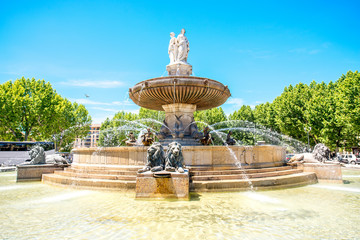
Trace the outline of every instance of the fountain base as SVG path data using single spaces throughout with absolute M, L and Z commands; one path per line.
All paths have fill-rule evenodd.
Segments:
M 264 145 L 262 146 L 233 146 L 229 147 L 221 146 L 183 146 L 182 149 L 184 158 L 184 162 L 189 172 L 190 184 L 189 182 L 190 191 L 200 192 L 205 191 L 223 191 L 248 190 L 252 186 L 257 189 L 268 189 L 298 186 L 315 183 L 317 182 L 316 174 L 312 172 L 305 172 L 300 169 L 294 169 L 290 166 L 285 166 L 285 148 L 278 146 Z M 79 148 L 73 150 L 74 158 L 71 167 L 67 168 L 63 171 L 57 171 L 53 174 L 43 174 L 42 181 L 49 184 L 64 186 L 75 188 L 90 189 L 124 190 L 128 189 L 133 191 L 136 187 L 137 177 L 137 171 L 142 168 L 147 162 L 147 151 L 148 147 L 111 147 L 107 148 Z M 152 181 L 151 185 L 160 180 L 148 179 L 143 179 L 143 181 Z M 169 181 L 164 186 L 171 186 Z M 168 147 L 164 147 L 165 152 Z M 151 195 L 148 190 L 147 194 Z
M 186 169 L 186 173 L 170 172 L 163 171 L 155 173 L 153 172 L 138 173 L 136 180 L 136 198 L 158 198 L 165 199 L 172 198 L 188 200 L 189 198 L 189 175 Z
M 24 181 L 38 181 L 42 179 L 42 175 L 45 174 L 54 173 L 55 171 L 62 170 L 66 167 L 70 166 L 66 164 L 62 165 L 48 164 L 39 164 L 37 165 L 18 165 L 17 168 L 17 182 Z

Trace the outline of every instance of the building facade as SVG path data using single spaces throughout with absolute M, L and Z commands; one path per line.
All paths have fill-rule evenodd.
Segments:
M 100 124 L 92 124 L 88 133 L 87 137 L 82 139 L 78 138 L 75 140 L 74 147 L 97 147 L 97 145 L 99 140 Z

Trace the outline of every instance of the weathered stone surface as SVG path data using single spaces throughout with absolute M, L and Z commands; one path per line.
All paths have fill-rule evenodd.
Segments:
M 134 102 L 136 104 L 142 107 L 154 110 L 163 111 L 163 105 L 178 103 L 192 104 L 196 105 L 196 110 L 204 110 L 222 105 L 231 95 L 228 87 L 217 81 L 211 79 L 192 76 L 166 76 L 164 77 L 155 78 L 140 82 L 133 87 L 129 89 L 129 96 Z
M 166 66 L 166 70 L 167 70 L 169 76 L 178 76 L 183 75 L 188 76 L 192 74 L 192 66 L 189 64 L 185 63 L 181 63 L 177 62 L 177 63 L 170 64 Z
M 194 122 L 194 117 L 193 115 L 196 110 L 196 105 L 190 104 L 178 103 L 170 104 L 162 106 L 165 111 L 165 117 L 164 124 L 167 126 L 161 128 L 160 133 L 165 137 L 183 138 L 185 136 L 193 137 L 192 136 L 197 130 L 196 124 L 190 124 Z
M 343 183 L 342 178 L 341 164 L 332 164 L 312 163 L 297 163 L 297 168 L 302 170 L 305 172 L 312 172 L 316 173 L 316 175 L 319 181 L 325 182 L 338 183 Z
M 45 158 L 45 154 L 44 150 L 41 146 L 37 146 L 37 145 L 33 147 L 29 152 L 30 158 L 32 160 L 28 163 L 25 164 L 45 164 L 46 162 Z
M 144 168 L 139 170 L 138 172 L 140 173 L 148 171 L 150 171 L 154 172 L 164 170 L 165 162 L 165 153 L 161 144 L 159 143 L 155 143 L 149 147 L 147 151 L 147 163 L 144 167 Z
M 319 162 L 314 156 L 312 153 L 303 153 L 301 154 L 297 154 L 295 155 L 289 160 L 288 164 L 291 165 L 296 165 L 298 163 L 319 163 Z
M 324 145 L 323 143 L 320 143 L 315 146 L 312 155 L 313 153 L 314 158 L 320 162 L 324 162 L 329 159 L 330 153 L 331 152 L 329 148 Z
M 49 164 L 69 164 L 66 159 L 59 154 L 54 154 L 50 155 L 47 155 L 46 158 L 46 163 Z
M 176 142 L 172 142 L 174 143 L 170 143 L 167 150 L 165 162 L 165 170 L 168 171 L 176 171 L 180 173 L 184 173 L 184 169 L 185 167 L 184 162 L 184 158 L 182 152 L 182 145 Z
M 54 173 L 54 171 L 59 170 L 63 170 L 65 166 L 66 167 L 69 165 L 64 165 L 44 164 L 38 165 L 21 165 L 17 166 L 17 181 L 32 181 L 41 180 L 42 178 L 42 174 Z
M 189 175 L 187 171 L 184 173 L 172 172 L 170 173 L 165 171 L 163 172 L 151 173 L 153 172 L 138 173 L 136 180 L 136 198 L 172 198 L 188 200 L 189 198 Z M 161 175 L 161 173 L 170 174 L 170 177 L 154 177 L 155 174 Z
M 248 165 L 255 168 L 264 167 L 273 167 L 283 165 L 285 157 L 285 149 L 280 146 L 262 145 L 264 146 L 229 146 L 229 148 L 222 146 L 183 146 L 182 150 L 184 158 L 184 164 L 187 166 L 234 166 L 236 162 L 236 158 L 243 165 Z M 79 148 L 73 150 L 73 164 L 86 164 L 109 165 L 108 160 L 109 156 L 113 156 L 119 159 L 118 164 L 113 165 L 129 165 L 144 166 L 147 162 L 147 151 L 148 147 L 136 147 L 109 147 L 100 149 L 98 148 Z M 166 152 L 168 147 L 163 147 Z M 109 153 L 116 153 L 115 156 Z

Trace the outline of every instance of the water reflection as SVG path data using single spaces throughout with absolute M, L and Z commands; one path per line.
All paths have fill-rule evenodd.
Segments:
M 360 210 L 359 206 L 360 196 L 359 191 L 352 191 L 360 188 L 360 177 L 348 178 L 353 182 L 347 185 L 331 184 L 320 184 L 297 188 L 272 191 L 249 192 L 211 193 L 193 193 L 190 201 L 140 201 L 134 199 L 134 192 L 107 192 L 76 190 L 54 187 L 35 182 L 23 184 L 14 183 L 15 176 L 4 177 L 0 172 L 0 188 L 5 189 L 1 191 L 0 206 L 0 220 L 2 224 L 0 238 L 5 239 L 165 239 L 312 239 L 355 239 L 359 237 L 358 231 Z M 360 172 L 349 172 L 343 170 L 344 176 L 349 175 L 360 176 Z

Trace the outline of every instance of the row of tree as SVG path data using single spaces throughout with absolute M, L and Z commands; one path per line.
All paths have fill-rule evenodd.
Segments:
M 323 82 L 319 83 L 313 81 L 309 85 L 301 83 L 294 86 L 285 87 L 284 92 L 271 103 L 267 103 L 258 105 L 253 110 L 248 106 L 243 106 L 237 111 L 230 115 L 230 119 L 240 119 L 255 122 L 273 130 L 287 135 L 306 143 L 308 133 L 310 138 L 310 145 L 314 145 L 320 142 L 324 143 L 333 150 L 337 150 L 340 148 L 350 148 L 359 144 L 360 140 L 360 73 L 349 71 L 346 75 L 342 75 L 338 80 L 327 84 Z
M 313 81 L 309 85 L 301 83 L 294 86 L 285 87 L 283 93 L 270 103 L 259 104 L 254 108 L 244 105 L 238 110 L 227 116 L 220 107 L 194 113 L 194 118 L 200 129 L 208 125 L 222 133 L 214 136 L 217 143 L 221 145 L 225 133 L 232 129 L 234 138 L 243 144 L 253 144 L 260 139 L 273 143 L 288 141 L 282 134 L 289 136 L 304 143 L 308 142 L 308 134 L 312 146 L 320 142 L 324 143 L 333 150 L 358 146 L 360 139 L 360 73 L 350 71 L 345 75 L 341 76 L 337 81 L 327 83 L 317 83 Z M 9 81 L 0 85 L 0 140 L 10 140 L 25 141 L 30 139 L 38 141 L 48 140 L 58 142 L 65 150 L 70 149 L 75 138 L 85 137 L 89 131 L 91 119 L 85 107 L 61 97 L 52 87 L 50 83 L 43 80 L 27 79 L 23 78 L 13 81 Z M 159 131 L 164 118 L 164 112 L 141 108 L 138 114 L 121 111 L 111 119 L 104 120 L 101 127 L 100 145 L 107 146 L 123 145 L 126 134 L 131 131 L 141 134 L 148 126 L 154 131 Z
M 300 83 L 294 86 L 285 87 L 283 93 L 270 103 L 259 104 L 253 110 L 250 106 L 244 105 L 238 110 L 227 116 L 221 107 L 193 113 L 200 129 L 208 124 L 215 129 L 226 132 L 232 129 L 234 138 L 243 144 L 253 144 L 257 141 L 264 140 L 274 144 L 290 140 L 283 137 L 286 135 L 307 144 L 309 133 L 310 146 L 322 142 L 333 150 L 358 146 L 360 139 L 360 73 L 349 71 L 346 75 L 342 75 L 336 82 L 318 83 L 314 81 L 309 84 Z M 104 134 L 99 137 L 102 145 L 122 145 L 127 132 L 135 130 L 139 133 L 149 125 L 154 131 L 158 131 L 164 118 L 164 112 L 154 111 L 141 108 L 139 114 L 120 112 L 111 120 L 107 119 L 100 128 Z M 140 119 L 153 119 L 157 121 L 144 120 Z
M 65 151 L 71 149 L 74 139 L 78 137 L 85 137 L 88 133 L 91 122 L 91 118 L 88 113 L 85 107 L 76 103 L 72 103 L 65 98 L 62 98 L 52 87 L 50 83 L 43 80 L 27 79 L 23 77 L 14 81 L 8 81 L 0 85 L 0 139 L 4 141 L 25 141 L 29 140 L 42 141 L 46 140 L 57 142 L 60 147 Z

